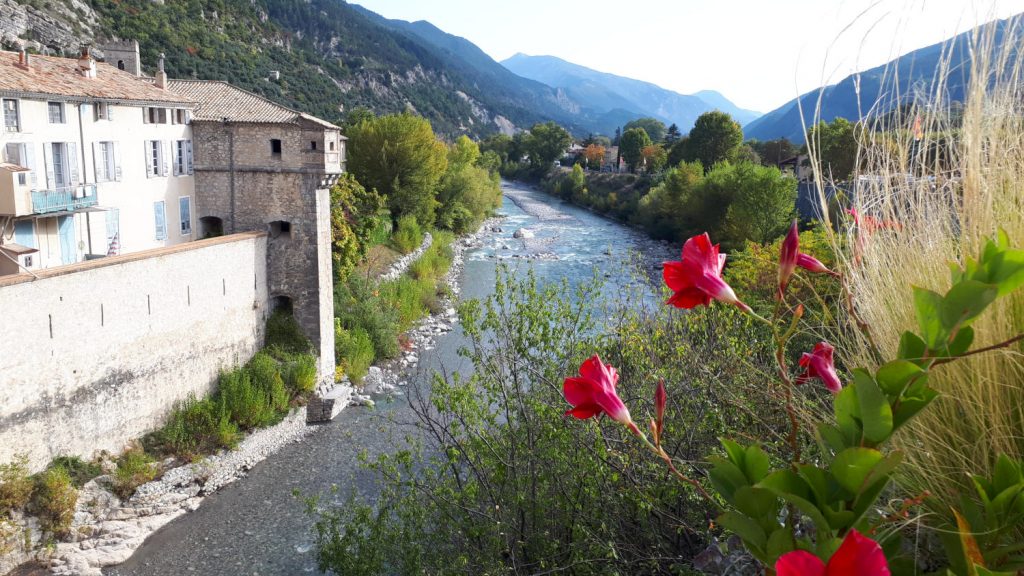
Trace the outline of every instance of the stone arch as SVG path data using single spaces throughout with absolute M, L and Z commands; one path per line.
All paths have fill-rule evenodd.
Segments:
M 292 227 L 291 222 L 284 220 L 276 220 L 268 223 L 268 231 L 271 239 L 292 239 Z
M 199 219 L 199 238 L 203 239 L 206 238 L 218 237 L 224 235 L 224 228 L 223 221 L 220 217 L 212 216 L 205 216 L 200 218 Z
M 283 294 L 276 294 L 271 296 L 270 303 L 270 312 L 272 313 L 278 310 L 291 314 L 294 312 L 294 302 L 291 296 Z
M 126 66 L 124 60 L 118 60 L 117 63 L 117 68 L 120 70 L 125 70 Z

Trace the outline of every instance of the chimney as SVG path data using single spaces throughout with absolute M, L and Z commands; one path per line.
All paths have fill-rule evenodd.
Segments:
M 96 61 L 92 58 L 89 46 L 82 46 L 81 53 L 78 62 L 78 70 L 85 78 L 96 78 Z
M 25 69 L 29 69 L 29 54 L 23 47 L 19 54 L 19 61 L 18 65 Z
M 166 89 L 167 85 L 167 75 L 164 68 L 165 58 L 165 54 L 160 52 L 158 62 L 158 69 L 155 78 L 155 87 L 162 89 Z

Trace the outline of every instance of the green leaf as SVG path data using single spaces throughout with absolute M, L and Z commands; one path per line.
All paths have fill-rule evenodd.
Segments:
M 784 554 L 796 549 L 796 543 L 793 536 L 791 528 L 787 526 L 781 526 L 775 530 L 769 535 L 766 547 L 767 565 L 772 566 L 778 558 Z
M 883 442 L 891 435 L 893 428 L 893 414 L 888 399 L 868 372 L 862 369 L 854 369 L 853 374 L 860 411 L 861 422 L 865 439 L 877 445 Z
M 744 469 L 744 448 L 737 442 L 724 438 L 719 439 L 723 446 L 731 462 L 741 469 Z
M 720 456 L 711 456 L 707 459 L 714 465 L 708 473 L 713 486 L 718 493 L 729 502 L 733 501 L 734 493 L 738 488 L 749 485 L 746 477 L 740 469 L 727 459 Z
M 847 444 L 859 444 L 862 434 L 861 424 L 859 424 L 860 416 L 860 411 L 856 388 L 852 386 L 846 386 L 835 396 L 834 403 L 834 411 L 837 425 L 847 440 Z
M 876 373 L 876 378 L 878 386 L 887 394 L 891 397 L 896 398 L 900 396 L 912 379 L 925 373 L 923 369 L 917 365 L 906 360 L 893 360 L 881 366 Z
M 943 352 L 943 356 L 950 357 L 959 356 L 967 352 L 973 342 L 974 336 L 973 328 L 966 326 L 959 329 Z
M 883 458 L 881 452 L 868 448 L 855 447 L 846 449 L 835 457 L 830 469 L 833 476 L 840 485 L 853 494 L 857 495 L 867 486 L 865 481 L 869 478 L 872 470 Z
M 771 491 L 784 500 L 792 504 L 805 515 L 809 517 L 815 525 L 819 538 L 828 538 L 830 526 L 823 513 L 811 500 L 810 490 L 806 483 L 790 469 L 776 471 L 770 474 L 757 485 Z
M 827 446 L 822 447 L 824 452 L 826 448 L 836 454 L 849 446 L 842 432 L 836 427 L 824 422 L 818 424 L 817 429 L 822 442 Z
M 779 500 L 777 496 L 767 489 L 746 486 L 738 488 L 734 494 L 735 508 L 744 514 L 760 522 L 775 522 L 780 508 Z
M 943 306 L 943 297 L 934 291 L 914 286 L 913 290 L 915 309 L 921 338 L 929 348 L 933 349 L 941 347 L 946 335 L 941 319 L 941 313 Z
M 913 396 L 907 395 L 902 398 L 899 404 L 893 411 L 893 431 L 897 430 L 923 409 L 929 405 L 939 394 L 937 390 L 925 386 L 918 390 L 915 390 Z
M 770 468 L 770 463 L 768 455 L 757 445 L 753 445 L 746 448 L 744 459 L 745 466 L 744 471 L 751 484 L 755 484 L 761 480 L 767 475 Z
M 1017 464 L 1009 457 L 1005 454 L 1000 454 L 996 462 L 992 476 L 992 484 L 994 493 L 1001 493 L 1008 489 L 1022 483 L 1021 471 Z
M 920 337 L 909 331 L 905 331 L 900 340 L 898 354 L 899 358 L 912 361 L 920 361 L 925 357 L 927 350 L 927 345 Z
M 966 326 L 985 310 L 988 305 L 992 303 L 998 294 L 998 286 L 973 280 L 965 280 L 953 286 L 942 300 L 941 307 L 941 322 L 946 331 L 950 332 L 959 326 Z M 940 346 L 931 346 L 936 349 Z
M 767 536 L 764 531 L 756 521 L 740 513 L 732 511 L 727 511 L 719 516 L 717 520 L 720 525 L 740 537 L 747 546 L 749 551 L 761 560 L 765 556 L 764 549 L 767 542 Z

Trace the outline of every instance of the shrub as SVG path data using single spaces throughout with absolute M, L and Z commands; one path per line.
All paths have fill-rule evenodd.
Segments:
M 102 467 L 96 462 L 87 462 L 76 456 L 61 456 L 56 458 L 50 463 L 50 467 L 60 467 L 66 470 L 71 478 L 73 485 L 79 489 L 91 480 L 103 474 Z
M 311 354 L 300 354 L 287 364 L 286 373 L 286 384 L 293 395 L 300 395 L 310 393 L 315 389 L 317 382 L 317 358 Z
M 413 251 L 422 244 L 424 237 L 423 232 L 414 215 L 407 215 L 400 218 L 393 236 L 392 241 L 396 249 L 404 253 L 409 253 Z
M 381 297 L 381 290 L 371 281 L 358 275 L 352 275 L 343 283 L 337 285 L 335 291 L 335 315 L 341 328 L 348 330 L 363 328 L 369 336 L 373 344 L 375 358 L 391 358 L 397 356 L 400 350 L 398 345 L 399 321 L 397 310 L 387 305 Z
M 264 392 L 253 385 L 251 376 L 247 370 L 239 368 L 222 374 L 219 380 L 219 394 L 231 421 L 243 429 L 251 429 L 266 425 L 272 422 L 275 417 Z
M 212 452 L 220 448 L 233 448 L 237 443 L 239 435 L 238 427 L 232 422 L 223 397 L 210 398 L 199 400 L 190 395 L 186 400 L 177 404 L 174 408 L 166 424 L 153 435 L 162 449 L 179 457 L 190 460 L 201 454 Z
M 278 309 L 273 312 L 267 321 L 265 346 L 275 348 L 289 354 L 297 354 L 306 353 L 312 351 L 312 345 L 302 332 L 292 314 L 284 310 Z
M 32 491 L 32 481 L 29 474 L 27 455 L 17 455 L 13 462 L 0 465 L 0 517 L 7 516 L 13 511 L 22 509 L 29 502 Z
M 358 384 L 365 375 L 375 359 L 374 345 L 368 333 L 362 327 L 357 327 L 350 331 L 346 331 L 338 325 L 336 329 L 335 345 L 336 349 L 336 362 L 342 372 L 348 376 L 351 381 Z
M 61 467 L 52 467 L 39 474 L 36 478 L 31 510 L 39 519 L 40 527 L 44 534 L 58 539 L 66 536 L 70 532 L 78 497 L 78 491 L 73 486 L 69 472 Z
M 272 413 L 287 411 L 290 398 L 282 377 L 280 364 L 269 355 L 261 351 L 252 358 L 246 367 L 251 376 L 251 380 L 253 387 L 260 391 L 266 400 L 268 407 Z
M 138 487 L 154 479 L 158 472 L 153 459 L 140 448 L 130 448 L 116 459 L 117 467 L 113 475 L 113 492 L 123 499 L 129 499 Z

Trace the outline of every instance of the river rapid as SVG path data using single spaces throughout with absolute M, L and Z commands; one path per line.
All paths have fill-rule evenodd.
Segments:
M 175 520 L 152 535 L 126 563 L 104 570 L 108 576 L 207 574 L 212 575 L 290 575 L 317 572 L 312 540 L 311 521 L 295 494 L 327 494 L 335 484 L 342 500 L 352 486 L 371 498 L 378 490 L 371 475 L 359 469 L 357 456 L 365 450 L 370 457 L 396 449 L 388 432 L 415 420 L 406 395 L 414 387 L 425 390 L 434 371 L 467 373 L 472 366 L 456 352 L 468 343 L 458 324 L 452 330 L 436 336 L 430 349 L 419 349 L 415 367 L 392 364 L 402 385 L 396 394 L 376 395 L 374 409 L 351 405 L 331 422 L 267 457 L 240 480 L 207 497 L 198 509 Z M 474 246 L 466 251 L 459 281 L 461 299 L 485 298 L 494 291 L 496 269 L 503 263 L 518 277 L 531 268 L 541 282 L 568 280 L 570 284 L 589 281 L 597 274 L 604 277 L 608 295 L 631 281 L 622 263 L 635 252 L 645 259 L 650 272 L 666 257 L 679 257 L 667 244 L 650 240 L 634 230 L 558 200 L 529 187 L 503 181 L 502 221 L 487 226 Z

